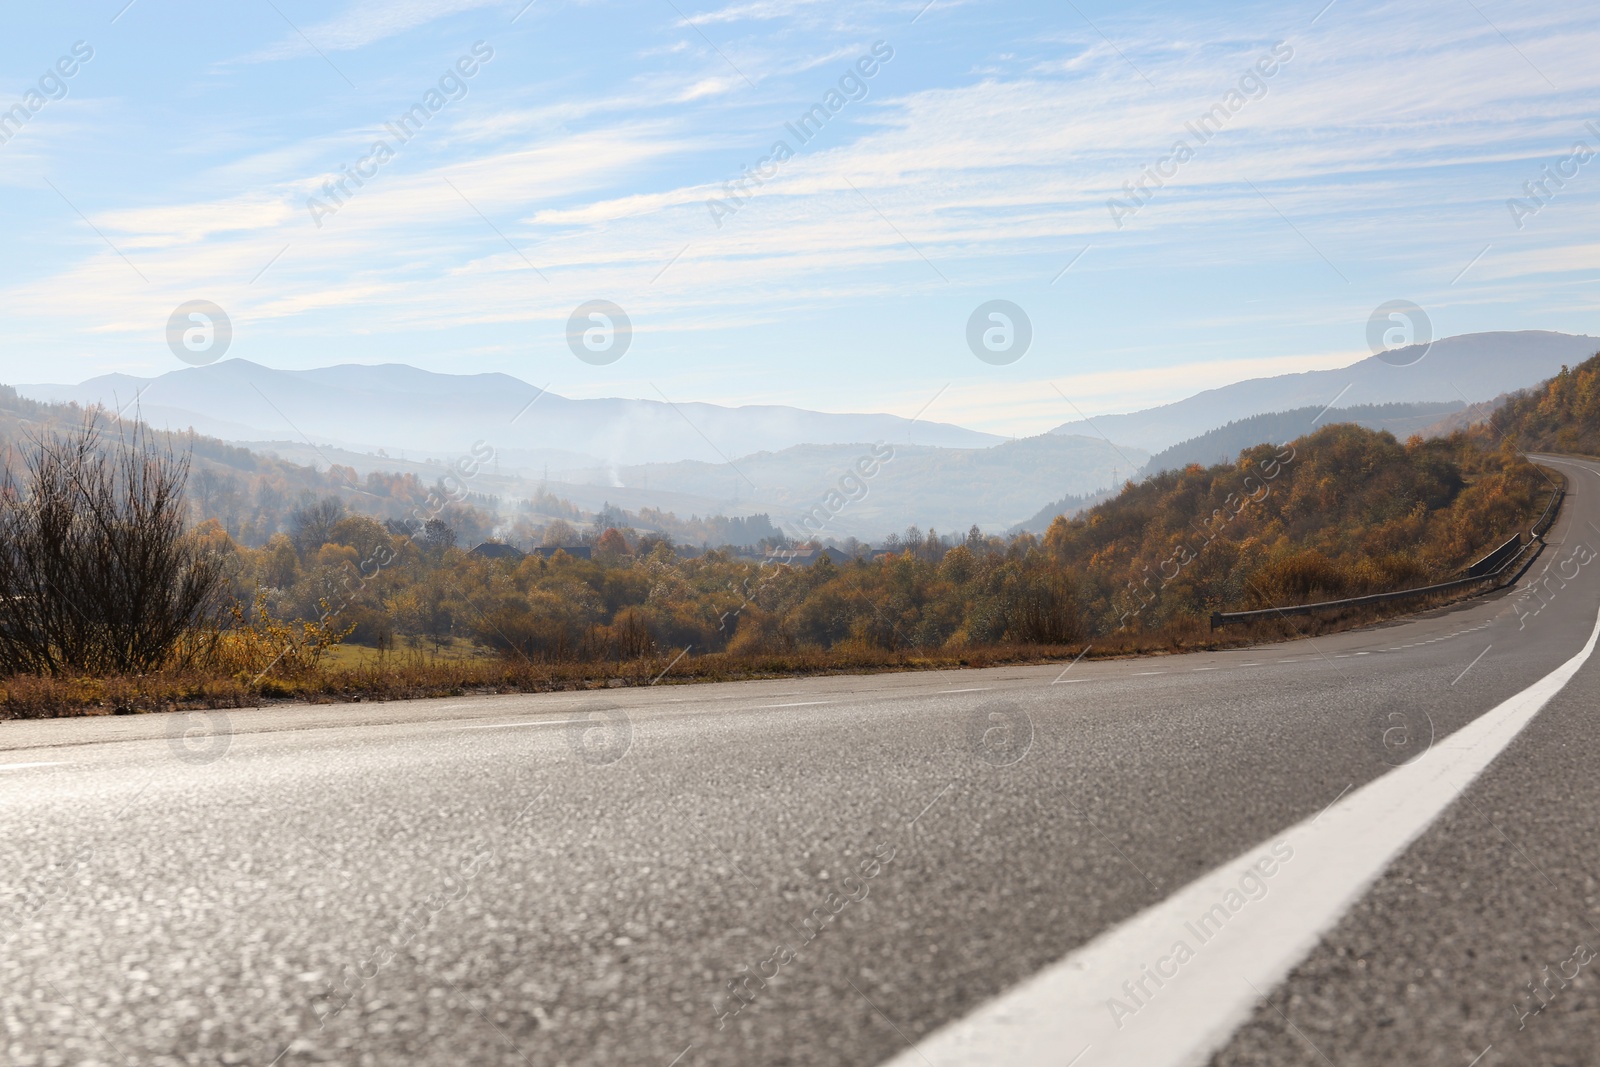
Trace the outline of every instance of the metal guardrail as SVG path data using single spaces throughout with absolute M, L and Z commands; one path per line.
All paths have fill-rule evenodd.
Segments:
M 1249 622 L 1278 617 L 1311 614 L 1317 611 L 1354 607 L 1439 593 L 1497 580 L 1517 563 L 1529 548 L 1542 548 L 1542 537 L 1554 523 L 1566 492 L 1565 485 L 1558 485 L 1540 518 L 1533 525 L 1527 545 L 1523 546 L 1521 532 L 1471 566 L 1467 577 L 1423 587 L 1303 605 L 1270 608 L 1239 612 L 1214 612 L 1211 617 L 1211 628 L 1216 629 L 1231 623 Z M 1483 566 L 1493 566 L 1492 570 L 1477 574 L 1470 573 Z M 1514 545 L 1518 548 L 1506 558 L 1498 559 Z M 1511 580 L 1520 577 L 1520 571 Z
M 1523 546 L 1522 535 L 1519 531 L 1504 543 L 1467 568 L 1464 576 L 1468 578 L 1480 578 L 1496 572 L 1506 562 L 1519 554 Z
M 1559 513 L 1560 504 L 1564 499 L 1566 492 L 1564 476 L 1563 484 L 1556 487 L 1548 504 L 1545 511 L 1531 529 L 1531 533 L 1534 538 L 1539 538 L 1550 529 Z

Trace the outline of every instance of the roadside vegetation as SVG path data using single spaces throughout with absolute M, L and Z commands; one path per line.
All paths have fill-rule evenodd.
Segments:
M 1485 433 L 1496 439 L 1507 438 L 1526 451 L 1565 452 L 1592 456 L 1600 455 L 1600 354 L 1572 368 L 1567 368 L 1538 388 L 1510 396 L 1491 418 Z
M 92 416 L 72 431 L 39 426 L 29 440 L 15 440 L 0 496 L 0 715 L 11 717 L 255 705 L 265 700 L 348 700 L 654 684 L 806 674 L 992 665 L 1229 646 L 1373 620 L 1373 611 L 1210 632 L 1209 613 L 1352 596 L 1443 581 L 1534 520 L 1549 499 L 1550 480 L 1519 454 L 1502 424 L 1407 442 L 1348 423 L 1324 427 L 1285 445 L 1247 448 L 1235 462 L 1156 474 L 1073 518 L 1057 518 L 1043 535 L 943 534 L 911 528 L 874 552 L 851 542 L 805 566 L 769 542 L 766 556 L 677 548 L 668 534 L 594 522 L 587 531 L 558 518 L 551 539 L 590 551 L 492 559 L 471 552 L 453 522 L 459 501 L 402 519 L 355 512 L 341 495 L 302 493 L 280 530 L 248 545 L 215 516 L 195 519 L 189 458 L 166 437 Z M 1506 407 L 1541 447 L 1595 451 L 1597 359 Z

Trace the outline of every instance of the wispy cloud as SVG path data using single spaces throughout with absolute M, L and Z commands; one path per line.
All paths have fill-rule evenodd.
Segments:
M 152 279 L 148 288 L 84 228 L 73 257 L 0 294 L 0 307 L 13 323 L 45 323 L 76 315 L 103 339 L 149 335 L 178 297 L 226 290 L 244 324 L 300 335 L 348 331 L 410 343 L 463 330 L 517 330 L 473 341 L 483 351 L 515 347 L 510 337 L 556 336 L 572 306 L 598 295 L 624 303 L 640 325 L 637 353 L 694 351 L 684 373 L 734 396 L 756 389 L 761 361 L 739 358 L 760 336 L 798 336 L 782 352 L 790 360 L 847 332 L 795 335 L 796 324 L 902 322 L 883 344 L 963 360 L 959 314 L 931 350 L 929 312 L 981 290 L 1027 294 L 1044 317 L 1064 302 L 1084 322 L 1133 305 L 1153 284 L 1215 297 L 1179 311 L 1141 305 L 1138 329 L 1169 331 L 1134 350 L 1121 347 L 1109 322 L 1095 343 L 1120 368 L 1112 378 L 1085 378 L 1085 410 L 1108 410 L 1123 396 L 1217 380 L 1238 369 L 1228 348 L 1299 325 L 1329 330 L 1360 320 L 1380 299 L 1438 288 L 1440 305 L 1463 317 L 1489 302 L 1480 285 L 1527 309 L 1551 307 L 1529 279 L 1572 278 L 1594 269 L 1593 247 L 1560 235 L 1594 214 L 1600 170 L 1521 233 L 1509 230 L 1502 201 L 1583 133 L 1600 80 L 1592 61 L 1600 30 L 1587 16 L 1541 14 L 1498 24 L 1563 90 L 1552 91 L 1483 23 L 1405 6 L 1354 3 L 1310 32 L 1288 32 L 1294 58 L 1120 229 L 1106 207 L 1247 72 L 1277 37 L 1243 40 L 1198 17 L 1194 26 L 1104 25 L 1158 88 L 1143 82 L 1088 28 L 985 54 L 990 74 L 908 78 L 918 44 L 896 39 L 900 57 L 810 145 L 784 126 L 836 84 L 838 68 L 867 47 L 855 37 L 818 35 L 797 52 L 759 45 L 766 71 L 785 75 L 754 93 L 699 45 L 650 59 L 593 85 L 543 76 L 444 119 L 319 230 L 304 208 L 330 168 L 370 142 L 370 129 L 325 130 L 212 165 L 201 186 L 215 195 L 151 196 L 84 210 Z M 336 49 L 486 3 L 354 7 L 307 34 Z M 718 226 L 707 206 L 780 138 L 796 152 Z M 820 18 L 821 5 L 752 3 L 688 16 L 697 20 Z M 1247 309 L 1222 287 L 1230 272 L 1268 287 Z M 1271 264 L 1304 264 L 1306 282 L 1274 291 Z M 1454 292 L 1447 284 L 1490 240 L 1497 245 Z M 1306 249 L 1308 241 L 1356 281 L 1349 288 Z M 1058 287 L 1048 284 L 1088 244 L 1096 249 Z M 1027 384 L 984 386 L 1030 404 Z M 997 400 L 973 401 L 972 417 L 989 420 Z M 291 248 L 252 286 L 247 282 L 287 244 Z M 1403 292 L 1368 293 L 1373 276 Z M 1322 351 L 1306 338 L 1277 351 Z M 467 209 L 446 178 L 483 214 Z M 880 373 L 892 381 L 899 354 Z
M 500 8 L 514 14 L 508 0 L 360 0 L 332 19 L 299 27 L 303 33 L 288 33 L 278 42 L 246 57 L 248 61 L 263 62 L 299 57 L 315 51 L 349 52 L 404 33 L 440 19 L 484 8 Z
M 830 9 L 837 6 L 825 0 L 756 0 L 752 2 L 731 4 L 706 13 L 687 12 L 688 19 L 698 24 L 727 23 L 751 21 L 767 21 L 793 18 L 798 15 Z

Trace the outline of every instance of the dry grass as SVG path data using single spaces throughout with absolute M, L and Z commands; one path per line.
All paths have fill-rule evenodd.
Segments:
M 514 658 L 444 659 L 413 652 L 373 656 L 360 666 L 329 665 L 288 678 L 243 679 L 182 672 L 100 678 L 14 676 L 0 687 L 0 718 L 20 719 L 132 713 L 199 708 L 237 708 L 292 701 L 317 703 L 399 700 L 472 694 L 529 693 L 775 678 L 987 667 L 1073 661 L 1084 647 L 1007 646 L 960 651 L 855 649 L 754 654 L 715 653 L 702 656 L 653 656 L 626 662 L 536 663 Z M 1171 636 L 1117 639 L 1091 648 L 1090 658 L 1245 645 L 1249 638 L 1244 633 L 1208 635 L 1197 643 Z
M 517 658 L 443 657 L 417 651 L 349 655 L 286 679 L 269 675 L 259 680 L 184 672 L 98 678 L 15 676 L 0 683 L 0 718 L 14 719 L 133 713 L 187 709 L 252 707 L 291 702 L 321 703 L 398 700 L 478 694 L 530 693 L 776 678 L 919 671 L 1070 662 L 1079 658 L 1106 659 L 1244 647 L 1257 642 L 1312 635 L 1368 624 L 1386 615 L 1371 610 L 1335 620 L 1302 618 L 1211 632 L 1205 622 L 1196 620 L 1160 633 L 1115 635 L 1095 640 L 1086 653 L 1083 646 L 999 645 L 957 650 L 882 649 L 862 646 L 747 654 L 656 655 L 625 662 L 539 663 Z M 1389 607 L 1388 617 L 1417 609 Z
M 493 657 L 452 646 L 441 654 L 418 650 L 387 652 L 356 646 L 334 646 L 322 662 L 287 677 L 252 678 L 194 671 L 161 672 L 135 676 L 69 677 L 12 676 L 0 683 L 0 719 L 30 719 L 177 710 L 252 707 L 291 702 L 322 703 L 399 700 L 479 694 L 531 693 L 777 678 L 920 671 L 1071 662 L 1080 658 L 1097 660 L 1238 648 L 1350 630 L 1461 602 L 1480 594 L 1468 592 L 1271 620 L 1212 631 L 1205 620 L 1185 620 L 1159 632 L 1117 634 L 1095 639 L 1088 647 L 1009 644 L 959 649 L 884 649 L 862 644 L 778 652 L 653 655 L 630 661 L 540 663 L 517 657 Z

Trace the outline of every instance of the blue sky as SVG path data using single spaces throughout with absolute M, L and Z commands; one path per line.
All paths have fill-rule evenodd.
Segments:
M 111 371 L 152 375 L 181 367 L 164 340 L 172 309 L 197 298 L 223 306 L 235 328 L 229 355 L 283 368 L 396 361 L 447 372 L 503 371 L 570 396 L 632 396 L 915 414 L 1020 436 L 1092 413 L 1140 408 L 1240 378 L 1346 364 L 1367 355 L 1367 319 L 1378 305 L 1401 298 L 1425 307 L 1437 336 L 1500 328 L 1598 334 L 1600 159 L 1567 163 L 1577 141 L 1600 150 L 1600 19 L 1591 5 L 1496 2 L 1205 4 L 887 2 L 467 0 L 112 1 L 9 6 L 0 46 L 0 108 L 38 106 L 1 147 L 0 380 L 68 382 Z M 568 315 L 591 299 L 624 307 L 635 330 L 625 357 L 605 366 L 575 359 L 565 340 Z M 1023 307 L 1034 327 L 1029 352 L 1006 366 L 978 361 L 966 342 L 971 312 L 997 298 Z M 707 206 L 782 141 L 791 151 L 733 212 Z M 438 106 L 403 144 L 388 127 L 415 104 Z M 1537 205 L 1523 189 L 1549 166 L 1571 173 Z M 820 103 L 830 117 L 806 144 L 786 126 Z M 1124 186 L 1159 164 L 1169 175 L 1137 205 Z M 351 166 L 370 175 L 338 203 L 322 190 Z M 1188 127 L 1216 106 L 1227 119 L 1202 143 Z

